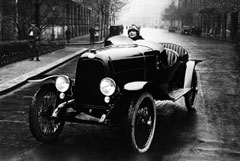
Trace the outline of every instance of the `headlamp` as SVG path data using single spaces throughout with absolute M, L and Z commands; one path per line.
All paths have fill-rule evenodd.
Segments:
M 100 83 L 100 90 L 102 94 L 106 96 L 110 96 L 115 92 L 116 88 L 116 84 L 113 79 L 112 79 L 108 77 L 107 77 L 103 79 L 102 79 Z
M 68 77 L 66 76 L 60 76 L 56 79 L 55 86 L 56 87 L 58 91 L 62 92 L 62 93 L 67 91 L 69 89 L 70 85 L 70 81 Z

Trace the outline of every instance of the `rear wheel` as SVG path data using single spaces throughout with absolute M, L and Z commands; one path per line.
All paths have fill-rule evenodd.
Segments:
M 153 98 L 151 94 L 147 92 L 144 92 L 138 97 L 133 98 L 130 104 L 129 110 L 128 111 L 128 115 L 126 121 L 127 126 L 126 131 L 127 137 L 130 144 L 130 146 L 134 151 L 142 153 L 147 151 L 149 148 L 153 139 L 156 123 L 156 111 L 155 104 Z
M 191 88 L 191 90 L 186 94 L 185 94 L 184 98 L 185 96 L 185 102 L 186 108 L 187 108 L 189 112 L 196 111 L 195 108 L 195 99 L 198 89 L 197 74 L 194 68 L 193 74 Z
M 39 89 L 35 94 L 30 107 L 29 112 L 29 125 L 33 136 L 38 140 L 42 142 L 50 142 L 55 140 L 62 130 L 62 129 L 64 125 L 64 121 L 58 120 L 55 118 L 51 117 L 53 112 L 57 105 L 57 92 L 56 88 L 52 85 L 45 85 Z

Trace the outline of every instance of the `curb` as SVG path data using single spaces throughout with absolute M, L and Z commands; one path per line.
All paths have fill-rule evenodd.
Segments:
M 26 83 L 28 80 L 29 79 L 36 76 L 47 72 L 59 66 L 72 59 L 89 50 L 89 48 L 84 48 L 70 55 L 59 59 L 47 65 L 36 69 L 28 73 L 21 75 L 18 77 L 8 81 L 0 85 L 0 96 L 5 94 L 9 92 Z

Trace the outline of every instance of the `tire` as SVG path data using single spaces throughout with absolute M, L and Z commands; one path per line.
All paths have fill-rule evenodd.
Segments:
M 51 118 L 52 113 L 55 108 L 56 108 L 57 104 L 57 91 L 54 85 L 49 85 L 49 84 L 41 87 L 35 94 L 29 109 L 29 125 L 32 135 L 38 140 L 45 143 L 51 142 L 55 140 L 61 132 L 63 128 L 65 121 L 56 120 L 55 118 Z
M 139 97 L 134 97 L 130 102 L 130 104 L 126 121 L 127 126 L 125 125 L 127 127 L 125 132 L 129 146 L 133 151 L 141 153 L 146 152 L 149 148 L 153 139 L 156 123 L 156 111 L 155 104 L 153 98 L 151 94 L 147 92 L 142 92 Z
M 186 107 L 190 113 L 191 112 L 196 111 L 195 106 L 195 99 L 198 89 L 197 73 L 196 72 L 194 68 L 193 74 L 191 86 L 191 90 L 186 94 L 185 94 L 184 98 L 185 96 L 185 103 Z

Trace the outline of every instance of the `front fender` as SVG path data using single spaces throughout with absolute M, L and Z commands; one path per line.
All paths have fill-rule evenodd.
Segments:
M 172 100 L 172 99 L 161 87 L 157 85 L 152 82 L 142 81 L 135 81 L 127 83 L 124 86 L 124 90 L 126 90 L 126 92 L 124 92 L 117 104 L 112 110 L 109 116 L 113 122 L 117 122 L 117 121 L 121 120 L 121 118 L 127 114 L 129 107 L 131 100 L 132 102 L 133 97 L 137 97 L 141 92 L 146 91 L 150 92 L 156 101 L 157 100 Z
M 135 82 L 130 82 L 124 85 L 124 89 L 128 91 L 133 91 L 142 90 L 147 83 L 146 81 L 133 81 Z
M 62 77 L 67 77 L 70 81 L 70 86 L 67 91 L 63 92 L 65 93 L 65 97 L 60 99 L 64 100 L 67 99 L 72 99 L 73 93 L 74 80 L 70 79 L 68 76 L 64 75 L 54 75 L 48 76 L 44 75 L 46 76 L 36 77 L 28 80 L 28 82 L 33 83 L 40 83 L 42 84 L 40 88 L 40 89 L 43 88 L 50 86 L 54 88 L 59 92 L 57 89 L 55 83 L 56 85 L 56 79 L 59 77 L 64 76 Z
M 29 84 L 30 83 L 34 83 L 45 82 L 55 83 L 56 78 L 58 78 L 60 76 L 64 76 L 69 77 L 65 75 L 52 75 L 50 76 L 36 77 L 28 79 Z M 37 79 L 34 79 L 35 78 Z
M 127 91 L 131 92 L 143 90 L 147 90 L 148 91 L 153 95 L 154 99 L 166 100 L 170 100 L 171 99 L 169 95 L 159 86 L 154 83 L 145 81 L 133 81 L 135 82 L 130 82 L 124 85 L 124 89 Z

